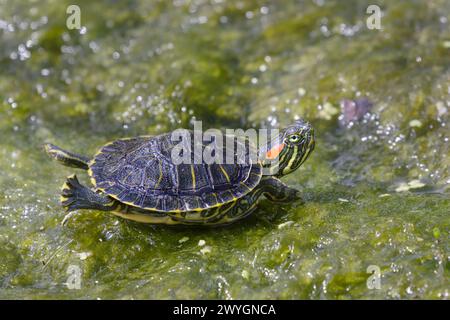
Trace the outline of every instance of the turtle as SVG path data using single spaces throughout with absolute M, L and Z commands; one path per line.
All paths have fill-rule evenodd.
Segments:
M 192 225 L 226 225 L 247 217 L 255 210 L 259 199 L 263 196 L 273 202 L 286 203 L 301 199 L 299 191 L 286 185 L 279 179 L 299 168 L 314 150 L 315 142 L 313 127 L 305 120 L 299 119 L 281 130 L 257 151 L 258 157 L 250 157 L 251 153 L 256 147 L 247 139 L 238 139 L 236 135 L 232 135 L 233 147 L 241 146 L 241 152 L 234 152 L 231 161 L 224 163 L 202 159 L 185 163 L 175 159 L 173 155 L 176 148 L 180 148 L 180 142 L 173 139 L 173 132 L 152 136 L 140 136 L 115 140 L 104 145 L 92 158 L 68 151 L 50 143 L 43 144 L 45 151 L 53 159 L 66 166 L 87 170 L 93 187 L 87 187 L 81 183 L 75 174 L 67 177 L 61 191 L 60 202 L 68 213 L 62 222 L 80 209 L 107 211 L 126 219 L 145 223 L 173 225 L 177 224 Z M 196 154 L 194 142 L 184 143 L 185 149 L 180 154 L 186 153 L 186 159 L 194 160 Z M 183 137 L 195 139 L 195 132 L 185 129 Z M 227 148 L 217 145 L 216 154 L 224 153 Z M 204 140 L 196 143 L 204 149 L 208 145 Z

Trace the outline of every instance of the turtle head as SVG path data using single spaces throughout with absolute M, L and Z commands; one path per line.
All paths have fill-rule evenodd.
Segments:
M 265 153 L 263 156 L 266 160 L 263 162 L 265 167 L 270 167 L 270 172 L 279 177 L 283 176 L 299 168 L 312 152 L 315 146 L 314 133 L 313 127 L 307 122 L 301 119 L 296 121 L 284 129 L 280 131 L 279 135 L 270 141 L 266 148 L 264 149 Z

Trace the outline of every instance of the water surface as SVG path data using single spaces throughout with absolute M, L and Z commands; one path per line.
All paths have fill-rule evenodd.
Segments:
M 0 1 L 0 298 L 113 299 L 351 299 L 389 298 L 394 299 L 449 298 L 449 201 L 450 4 L 447 0 L 415 1 L 378 1 L 383 13 L 380 31 L 366 28 L 368 1 L 220 1 L 79 1 L 82 29 L 66 29 L 66 7 L 74 1 Z M 193 119 L 202 120 L 205 127 L 225 128 L 282 127 L 298 117 L 307 118 L 316 129 L 317 148 L 304 166 L 283 180 L 302 191 L 305 202 L 281 206 L 264 201 L 252 217 L 229 227 L 216 229 L 152 226 L 122 220 L 104 212 L 84 211 L 73 218 L 66 227 L 60 226 L 64 213 L 58 202 L 60 188 L 67 176 L 75 172 L 83 183 L 89 183 L 85 172 L 60 166 L 47 158 L 40 147 L 47 141 L 90 156 L 104 143 L 120 137 L 167 132 L 179 127 L 191 127 Z M 366 98 L 373 104 L 370 114 L 356 122 L 339 126 L 340 104 L 343 99 L 352 100 Z M 371 290 L 366 285 L 370 265 L 380 267 L 382 288 Z M 81 272 L 81 289 L 70 290 L 67 285 L 69 266 L 77 266 Z

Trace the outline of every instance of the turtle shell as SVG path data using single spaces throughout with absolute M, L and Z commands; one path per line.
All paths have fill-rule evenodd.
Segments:
M 166 212 L 177 212 L 201 210 L 219 206 L 234 201 L 250 192 L 259 184 L 262 173 L 261 163 L 250 159 L 249 152 L 253 147 L 247 142 L 241 143 L 239 139 L 233 138 L 233 149 L 242 151 L 233 153 L 234 161 L 227 161 L 227 165 L 211 162 L 207 163 L 201 158 L 195 162 L 195 155 L 204 151 L 207 145 L 210 149 L 213 142 L 206 144 L 202 142 L 194 145 L 193 132 L 185 130 L 190 139 L 190 153 L 185 157 L 191 157 L 191 162 L 175 164 L 172 158 L 175 146 L 180 147 L 180 141 L 173 141 L 170 133 L 152 137 L 139 137 L 117 140 L 104 146 L 100 150 L 89 164 L 89 172 L 92 181 L 97 189 L 126 204 L 145 209 Z M 216 155 L 221 152 L 225 160 L 227 148 L 214 146 Z

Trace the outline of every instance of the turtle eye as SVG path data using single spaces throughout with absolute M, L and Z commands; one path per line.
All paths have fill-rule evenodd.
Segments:
M 292 143 L 298 143 L 300 140 L 300 136 L 297 134 L 293 134 L 288 137 L 288 141 Z

